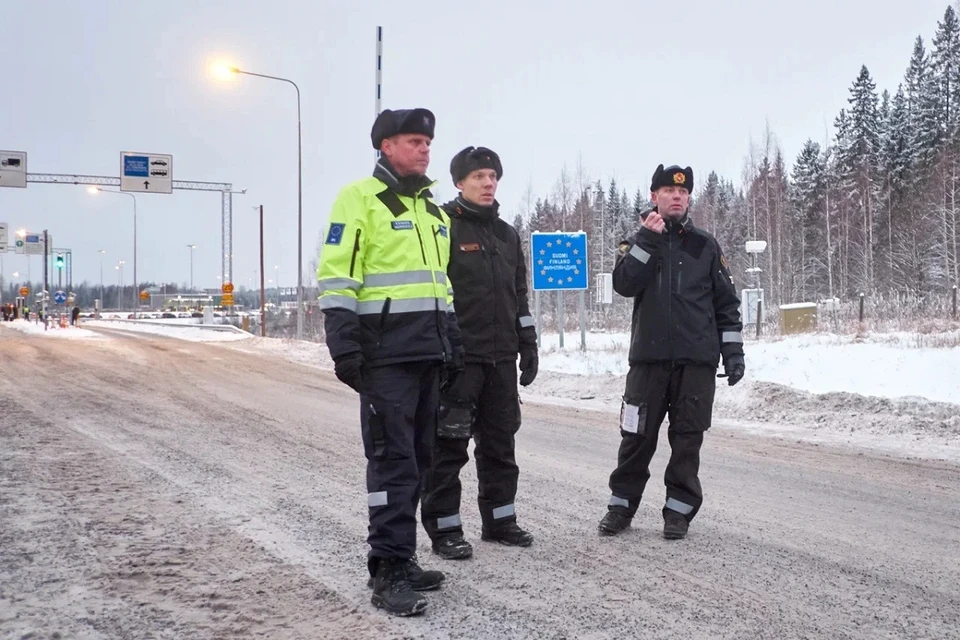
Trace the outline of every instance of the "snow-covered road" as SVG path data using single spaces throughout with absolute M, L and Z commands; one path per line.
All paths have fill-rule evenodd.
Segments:
M 422 564 L 448 571 L 448 584 L 430 596 L 431 607 L 421 619 L 392 619 L 370 607 L 365 575 L 366 500 L 356 398 L 321 367 L 298 366 L 247 341 L 220 345 L 102 332 L 106 340 L 51 340 L 0 329 L 0 608 L 0 637 L 129 638 L 765 638 L 948 638 L 960 630 L 960 467 L 945 462 L 913 461 L 781 438 L 759 437 L 719 424 L 707 435 L 702 473 L 706 502 L 686 541 L 667 543 L 659 535 L 664 451 L 657 455 L 648 497 L 630 531 L 614 539 L 599 539 L 594 529 L 608 498 L 606 479 L 615 458 L 619 435 L 607 414 L 584 408 L 527 403 L 517 445 L 521 474 L 518 516 L 538 536 L 534 546 L 521 551 L 480 542 L 474 499 L 475 475 L 465 473 L 464 522 L 477 550 L 473 561 L 442 564 L 421 544 Z

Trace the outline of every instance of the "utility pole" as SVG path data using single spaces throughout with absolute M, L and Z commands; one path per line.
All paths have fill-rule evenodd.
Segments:
M 259 205 L 260 246 L 260 313 L 261 337 L 266 337 L 265 324 L 265 297 L 264 274 L 264 228 L 263 205 Z

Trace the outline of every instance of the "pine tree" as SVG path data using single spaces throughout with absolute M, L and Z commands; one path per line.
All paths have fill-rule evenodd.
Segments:
M 954 133 L 960 120 L 960 109 L 958 109 L 957 97 L 960 92 L 960 25 L 953 7 L 948 6 L 943 19 L 939 24 L 933 40 L 933 50 L 930 57 L 931 68 L 936 80 L 938 90 L 937 119 L 941 133 L 945 137 Z
M 823 276 L 826 270 L 826 243 L 824 238 L 825 198 L 825 163 L 819 144 L 808 138 L 794 165 L 791 177 L 790 198 L 792 217 L 796 230 L 794 235 L 795 243 L 794 294 L 801 300 L 826 297 L 829 293 Z

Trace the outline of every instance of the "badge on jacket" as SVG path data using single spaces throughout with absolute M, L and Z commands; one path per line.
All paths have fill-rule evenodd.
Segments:
M 338 245 L 341 243 L 345 227 L 345 223 L 331 223 L 329 231 L 325 243 L 332 245 Z
M 448 237 L 448 231 L 446 226 L 442 224 L 438 226 L 438 230 L 439 234 L 443 237 Z
M 414 228 L 414 223 L 409 220 L 395 220 L 391 222 L 393 230 L 408 230 Z
M 478 251 L 481 250 L 481 245 L 478 243 L 469 243 L 465 244 L 460 244 L 460 250 L 466 252 Z

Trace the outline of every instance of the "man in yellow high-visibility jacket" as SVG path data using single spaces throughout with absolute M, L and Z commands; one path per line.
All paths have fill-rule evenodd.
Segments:
M 441 572 L 421 570 L 416 560 L 416 512 L 424 476 L 430 468 L 432 447 L 437 429 L 441 372 L 451 381 L 463 368 L 462 348 L 446 273 L 450 255 L 449 218 L 431 199 L 432 181 L 426 176 L 435 124 L 434 114 L 424 108 L 381 112 L 371 131 L 372 145 L 382 153 L 372 176 L 344 186 L 334 203 L 321 254 L 318 276 L 327 342 L 338 378 L 360 394 L 362 434 L 367 465 L 370 550 L 368 560 L 374 605 L 397 615 L 421 614 L 428 602 L 419 592 L 438 588 L 445 578 Z

